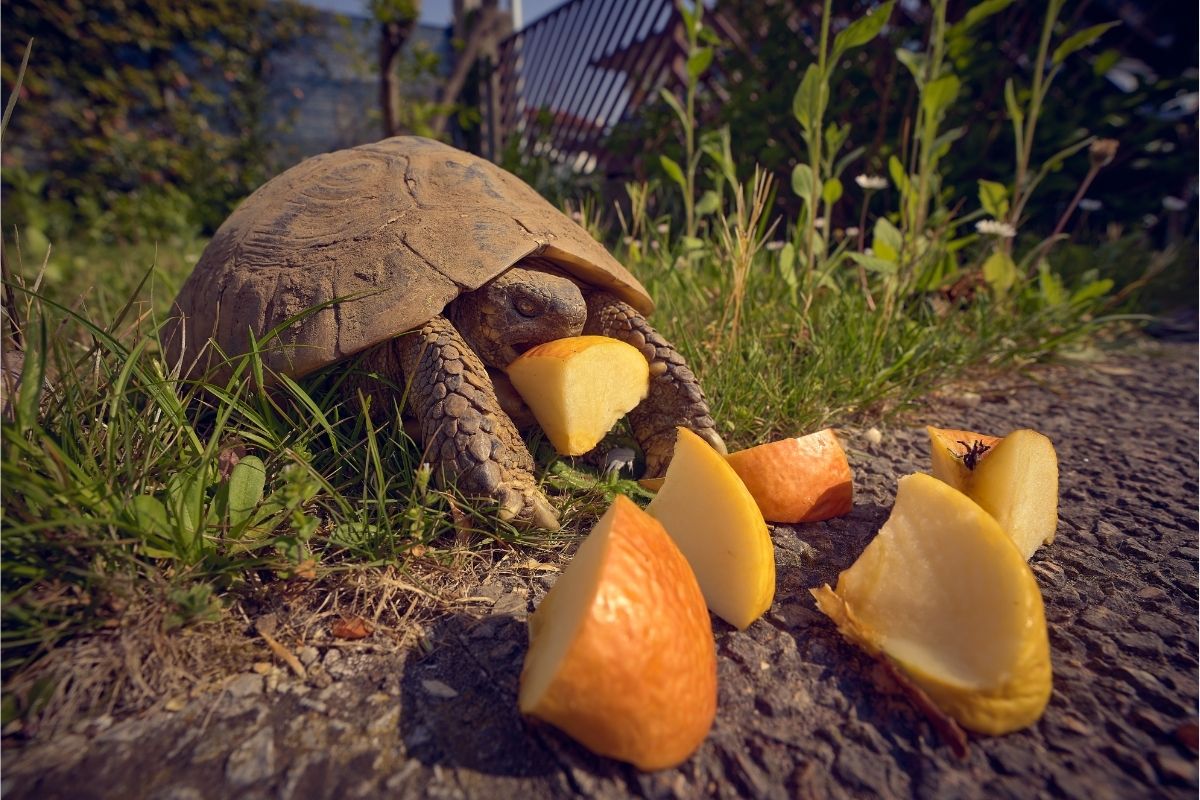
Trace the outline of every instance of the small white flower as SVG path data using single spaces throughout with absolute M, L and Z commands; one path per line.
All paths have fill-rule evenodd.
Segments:
M 823 218 L 819 217 L 814 220 L 814 227 L 818 229 L 824 229 L 827 221 Z
M 623 242 L 626 246 L 630 246 L 634 243 L 634 239 L 630 236 L 623 237 Z
M 660 245 L 658 240 L 650 240 L 649 246 L 651 250 L 658 250 Z
M 1153 214 L 1148 213 L 1143 216 L 1141 220 L 1144 227 L 1150 228 L 1158 223 L 1158 217 Z
M 785 246 L 785 242 L 780 240 L 776 240 L 765 243 L 764 249 L 768 251 L 779 251 Z
M 582 213 L 577 210 L 571 212 L 571 217 L 574 221 L 578 222 L 582 222 Z
M 854 179 L 856 184 L 861 188 L 865 190 L 880 190 L 886 188 L 888 182 L 884 177 L 876 175 L 859 174 Z
M 1102 208 L 1103 204 L 1101 201 L 1089 198 L 1084 198 L 1079 201 L 1079 208 L 1088 212 L 1096 211 Z
M 1175 212 L 1185 210 L 1187 206 L 1186 201 L 1173 196 L 1167 196 L 1162 198 L 1162 205 L 1166 210 Z
M 669 225 L 666 223 L 660 223 L 656 228 L 657 232 L 661 235 L 666 235 L 669 231 Z
M 845 232 L 847 237 L 857 237 L 860 233 L 860 229 L 857 227 L 848 227 Z
M 977 231 L 982 234 L 989 235 L 993 235 L 1004 238 L 1013 238 L 1016 234 L 1016 229 L 1010 224 L 992 219 L 985 219 L 977 222 L 975 226 Z
M 864 255 L 869 256 L 874 256 L 874 252 L 873 248 L 869 247 L 867 247 L 864 251 Z

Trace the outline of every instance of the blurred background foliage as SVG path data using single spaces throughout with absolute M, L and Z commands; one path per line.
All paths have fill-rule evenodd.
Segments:
M 30 63 L 4 145 L 4 219 L 10 230 L 14 224 L 46 235 L 66 222 L 73 222 L 69 236 L 110 242 L 214 229 L 237 201 L 271 176 L 275 167 L 266 158 L 272 131 L 266 125 L 271 56 L 289 48 L 310 32 L 313 11 L 291 0 L 207 0 L 195 4 L 157 0 L 22 0 L 5 5 L 2 30 L 3 80 L 6 96 L 13 90 L 25 48 L 34 40 Z

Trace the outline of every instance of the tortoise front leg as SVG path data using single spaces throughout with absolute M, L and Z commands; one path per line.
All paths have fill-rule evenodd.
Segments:
M 640 350 L 650 363 L 650 385 L 648 397 L 628 414 L 634 434 L 646 457 L 646 477 L 658 477 L 664 474 L 673 454 L 677 426 L 684 426 L 694 431 L 721 453 L 726 453 L 726 446 L 717 432 L 701 387 L 679 352 L 632 307 L 609 294 L 597 292 L 587 296 L 588 317 L 583 333 L 608 336 L 628 343 Z
M 398 379 L 396 366 L 408 381 L 407 409 L 420 424 L 422 442 L 427 458 L 443 486 L 453 484 L 467 496 L 493 500 L 499 504 L 501 518 L 552 530 L 560 528 L 557 516 L 538 487 L 533 472 L 534 461 L 510 418 L 502 411 L 484 365 L 446 318 L 438 316 L 419 328 L 399 336 L 367 355 L 364 367 Z

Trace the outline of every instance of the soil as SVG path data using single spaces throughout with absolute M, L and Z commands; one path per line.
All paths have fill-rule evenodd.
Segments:
M 348 643 L 320 630 L 306 641 L 283 641 L 304 667 L 304 679 L 280 661 L 231 675 L 221 689 L 124 719 L 97 717 L 44 740 L 5 739 L 2 790 L 6 798 L 249 798 L 434 797 L 461 798 L 656 797 L 869 797 L 1042 798 L 1195 797 L 1197 792 L 1198 622 L 1197 593 L 1197 348 L 1192 344 L 1172 344 L 933 398 L 919 416 L 880 431 L 844 431 L 858 487 L 852 514 L 826 523 L 774 527 L 778 576 L 777 598 L 765 617 L 740 633 L 716 619 L 720 691 L 717 720 L 701 748 L 679 768 L 650 774 L 592 755 L 552 728 L 523 720 L 516 711 L 517 682 L 527 643 L 525 621 L 559 573 L 543 564 L 492 576 L 469 590 L 459 608 L 432 623 L 417 644 L 397 651 L 369 639 Z M 1031 426 L 1051 436 L 1060 458 L 1060 522 L 1056 539 L 1030 561 L 1043 593 L 1054 668 L 1054 692 L 1043 718 L 1029 729 L 997 738 L 970 736 L 966 756 L 959 758 L 884 669 L 843 640 L 816 608 L 806 589 L 830 582 L 854 560 L 889 514 L 898 476 L 927 468 L 926 422 L 989 433 Z

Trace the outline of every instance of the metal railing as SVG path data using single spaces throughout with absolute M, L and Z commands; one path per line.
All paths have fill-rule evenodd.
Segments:
M 486 106 L 490 143 L 485 143 L 485 155 L 496 161 L 508 148 L 523 154 L 567 164 L 584 173 L 603 167 L 607 156 L 602 143 L 613 127 L 657 95 L 659 88 L 682 78 L 686 63 L 682 22 L 672 0 L 571 0 L 538 21 L 501 42 L 487 87 L 491 97 Z

